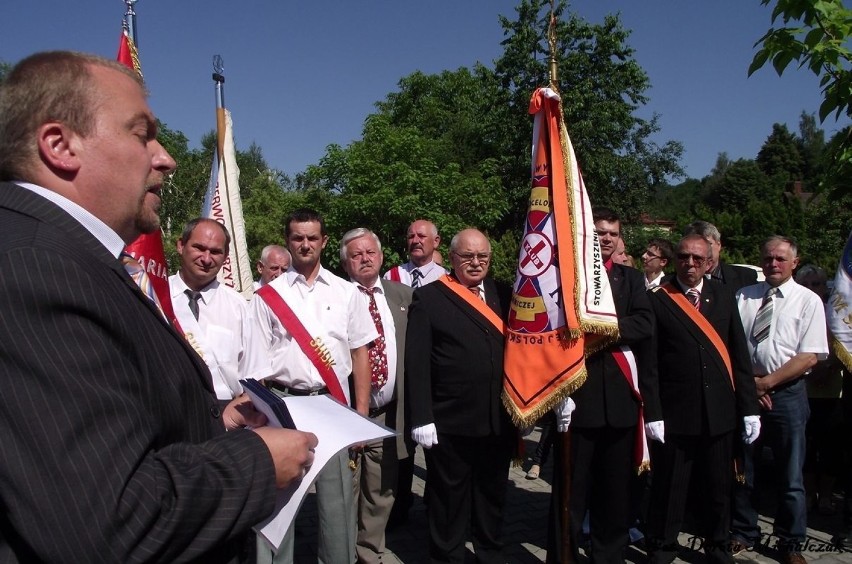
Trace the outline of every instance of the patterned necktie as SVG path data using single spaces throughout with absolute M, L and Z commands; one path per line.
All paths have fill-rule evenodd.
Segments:
M 188 296 L 188 306 L 191 312 L 197 321 L 199 318 L 199 307 L 198 302 L 201 297 L 201 292 L 190 290 L 192 289 L 187 289 L 183 292 Z
M 695 288 L 689 288 L 686 293 L 687 297 L 692 304 L 696 309 L 699 309 L 700 303 L 700 295 L 699 291 Z
M 423 276 L 419 269 L 415 268 L 411 273 L 412 279 L 412 288 L 416 288 L 420 287 L 420 280 Z
M 166 317 L 152 284 L 150 279 L 144 269 L 134 257 L 127 253 L 122 253 L 120 257 L 124 268 L 143 293 L 157 308 L 165 319 Z
M 773 287 L 768 290 L 756 315 L 754 324 L 752 330 L 752 334 L 758 344 L 763 341 L 768 337 L 772 319 L 774 296 L 778 289 Z
M 478 285 L 473 287 L 469 287 L 468 290 L 472 293 L 479 299 L 483 301 L 485 301 L 481 291 L 481 289 Z
M 369 349 L 369 355 L 371 367 L 371 384 L 372 388 L 377 390 L 382 388 L 388 380 L 388 365 L 384 332 L 380 314 L 374 295 L 378 288 L 366 288 L 359 285 L 358 289 L 369 297 L 369 310 L 379 335 L 379 336 L 371 345 Z

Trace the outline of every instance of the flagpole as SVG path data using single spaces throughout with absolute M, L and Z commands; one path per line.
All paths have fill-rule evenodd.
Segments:
M 574 564 L 576 551 L 576 539 L 572 538 L 570 502 L 571 496 L 571 478 L 573 471 L 573 463 L 571 455 L 571 431 L 570 426 L 564 433 L 556 432 L 555 449 L 559 459 L 560 475 L 554 478 L 559 482 L 557 490 L 559 496 L 556 505 L 559 516 L 559 525 L 557 529 L 559 548 L 560 562 L 567 564 Z M 559 94 L 558 79 L 557 48 L 555 6 L 555 0 L 551 0 L 551 6 L 548 30 L 548 38 L 549 54 L 548 58 L 549 74 L 549 87 Z M 562 112 L 562 103 L 560 98 L 559 107 L 560 115 Z M 564 116 L 559 117 L 564 121 Z
M 219 161 L 222 162 L 224 153 L 224 146 L 226 130 L 225 116 L 224 91 L 224 84 L 225 80 L 223 58 L 219 55 L 215 55 L 213 59 L 213 67 L 214 71 L 212 77 L 215 83 L 216 112 L 217 120 L 217 148 Z
M 134 4 L 139 0 L 123 0 L 127 8 L 124 17 L 124 26 L 128 34 L 134 45 L 138 48 L 139 45 L 136 26 L 136 14 L 134 10 Z

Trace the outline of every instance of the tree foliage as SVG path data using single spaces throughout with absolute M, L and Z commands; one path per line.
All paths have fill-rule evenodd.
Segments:
M 760 46 L 749 68 L 749 76 L 770 62 L 780 76 L 794 60 L 800 68 L 807 68 L 820 79 L 823 101 L 819 109 L 819 117 L 822 122 L 830 115 L 852 117 L 852 51 L 849 46 L 849 38 L 852 31 L 852 11 L 846 8 L 842 0 L 776 0 L 772 15 L 772 27 L 757 41 L 756 46 Z M 829 145 L 824 161 L 827 165 L 825 180 L 830 181 L 847 178 L 852 171 L 852 127 L 848 126 Z M 762 5 L 771 5 L 773 0 L 761 0 Z

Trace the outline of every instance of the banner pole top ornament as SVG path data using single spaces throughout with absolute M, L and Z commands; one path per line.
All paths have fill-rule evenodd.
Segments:
M 136 26 L 136 13 L 134 10 L 134 5 L 139 0 L 123 0 L 126 6 L 126 11 L 124 15 L 123 27 L 134 44 L 134 45 L 138 47 L 138 42 Z
M 213 56 L 213 71 L 212 79 L 218 83 L 225 83 L 224 70 L 224 65 L 223 58 L 218 54 Z
M 555 13 L 555 0 L 551 0 L 550 20 L 548 28 L 549 59 L 549 74 L 550 88 L 559 93 L 558 83 L 557 55 L 556 25 L 557 21 Z

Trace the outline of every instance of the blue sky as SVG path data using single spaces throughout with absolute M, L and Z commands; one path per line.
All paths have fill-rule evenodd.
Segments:
M 237 148 L 246 149 L 253 140 L 260 145 L 269 164 L 291 175 L 320 160 L 328 143 L 346 144 L 359 138 L 364 120 L 376 103 L 396 88 L 398 79 L 415 71 L 433 73 L 481 62 L 489 66 L 501 51 L 499 13 L 514 18 L 515 0 L 290 0 L 139 0 L 136 5 L 141 60 L 154 111 L 168 126 L 186 133 L 191 145 L 197 147 L 203 134 L 215 127 L 214 90 L 211 78 L 213 54 L 220 54 L 225 62 L 225 100 L 233 115 Z M 707 175 L 722 150 L 732 158 L 753 158 L 777 121 L 797 131 L 800 111 L 817 112 L 821 98 L 817 79 L 809 71 L 790 69 L 780 78 L 768 67 L 748 79 L 747 70 L 755 51 L 753 44 L 769 28 L 771 11 L 757 0 L 573 0 L 568 8 L 590 22 L 601 22 L 606 13 L 620 12 L 637 60 L 651 78 L 650 103 L 639 112 L 645 118 L 655 112 L 661 115 L 659 141 L 680 140 L 686 148 L 682 164 L 691 178 Z M 123 0 L 3 0 L 0 4 L 0 59 L 12 63 L 33 52 L 50 49 L 73 49 L 115 57 L 124 9 Z M 829 120 L 823 126 L 829 135 L 839 126 Z

